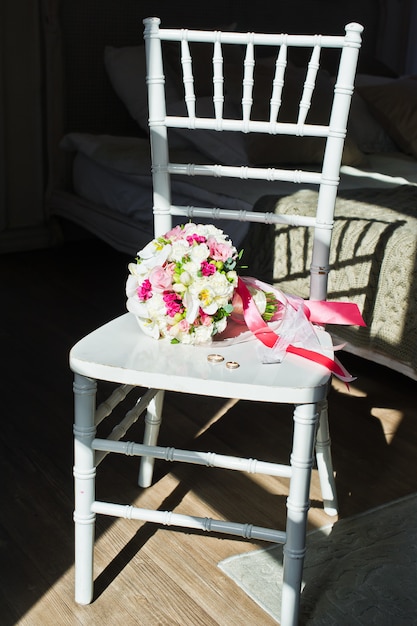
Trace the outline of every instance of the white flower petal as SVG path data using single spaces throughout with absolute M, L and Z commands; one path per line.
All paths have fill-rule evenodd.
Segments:
M 183 301 L 184 305 L 186 308 L 186 319 L 188 323 L 193 324 L 198 314 L 200 304 L 198 298 L 194 297 L 189 291 L 184 294 Z
M 158 325 L 154 322 L 149 319 L 145 320 L 139 317 L 136 317 L 138 324 L 144 333 L 145 334 L 155 339 L 159 339 L 160 335 L 160 331 Z
M 132 297 L 136 294 L 137 286 L 138 288 L 138 283 L 137 278 L 132 275 L 129 275 L 126 282 L 126 294 L 128 298 Z
M 139 317 L 148 318 L 149 316 L 148 309 L 146 303 L 142 303 L 136 297 L 128 298 L 126 305 L 128 311 Z

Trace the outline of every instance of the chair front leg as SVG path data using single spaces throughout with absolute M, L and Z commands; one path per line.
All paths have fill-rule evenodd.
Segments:
M 307 518 L 309 507 L 310 486 L 315 437 L 318 418 L 318 404 L 296 405 L 294 413 L 294 430 L 291 460 L 292 473 L 287 504 L 287 515 L 286 542 L 284 546 L 284 558 L 281 612 L 281 626 L 297 626 L 298 620 L 303 567 L 306 545 Z
M 93 561 L 95 526 L 95 515 L 92 511 L 92 505 L 95 499 L 95 478 L 96 474 L 95 455 L 92 444 L 96 431 L 95 424 L 96 392 L 97 385 L 95 381 L 80 375 L 75 374 L 74 384 L 74 473 L 75 505 L 74 515 L 75 529 L 75 602 L 82 604 L 89 604 L 93 597 Z
M 159 391 L 149 404 L 145 419 L 145 429 L 143 441 L 144 445 L 153 446 L 157 444 L 158 437 L 161 423 L 164 395 L 164 391 Z M 139 486 L 145 488 L 150 486 L 152 482 L 154 465 L 154 457 L 143 456 L 140 463 L 139 477 L 138 482 Z

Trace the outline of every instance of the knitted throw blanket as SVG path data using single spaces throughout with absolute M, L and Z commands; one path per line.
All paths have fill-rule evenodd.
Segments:
M 417 372 L 417 187 L 404 185 L 391 189 L 370 189 L 339 191 L 336 208 L 330 263 L 328 298 L 332 300 L 348 300 L 357 303 L 367 324 L 367 328 L 349 327 L 337 327 L 334 334 L 355 346 L 375 352 L 412 367 Z M 296 228 L 284 225 L 254 225 L 244 245 L 245 251 L 244 261 L 249 267 L 249 273 L 276 285 L 284 292 L 307 298 L 312 236 L 307 228 Z M 314 215 L 318 192 L 303 190 L 289 196 L 279 198 L 270 196 L 262 199 L 257 206 L 257 210 L 281 213 L 296 213 L 302 207 L 302 212 Z

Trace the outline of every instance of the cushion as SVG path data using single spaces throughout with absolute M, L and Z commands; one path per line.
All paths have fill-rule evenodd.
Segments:
M 142 130 L 148 131 L 148 107 L 146 81 L 146 66 L 145 47 L 143 45 L 117 48 L 110 46 L 106 46 L 104 52 L 104 61 L 106 70 L 113 88 L 128 110 L 131 116 L 138 124 Z M 168 101 L 175 102 L 180 98 L 180 93 L 175 85 L 174 79 L 169 74 L 166 78 L 166 96 Z
M 386 84 L 362 86 L 358 87 L 358 91 L 367 104 L 371 112 L 402 151 L 413 156 L 417 157 L 417 77 L 408 77 L 395 80 Z
M 114 89 L 127 108 L 131 116 L 145 132 L 149 133 L 148 122 L 148 108 L 146 82 L 146 66 L 145 49 L 143 45 L 119 48 L 107 46 L 104 53 L 105 66 L 110 80 Z M 182 149 L 193 145 L 213 162 L 240 165 L 247 163 L 244 139 L 240 133 L 229 133 L 201 130 L 191 132 L 181 129 L 170 129 L 172 137 L 171 148 Z M 212 95 L 212 76 L 208 77 L 207 69 L 203 72 L 201 66 L 203 62 L 210 63 L 209 52 L 207 48 L 208 56 L 204 59 L 200 48 L 192 51 L 197 53 L 196 75 L 204 77 L 196 82 L 195 89 L 199 94 L 196 101 L 196 112 L 199 117 L 214 117 L 212 98 L 201 95 L 208 92 Z M 167 111 L 168 115 L 185 115 L 185 102 L 180 100 L 183 89 L 182 78 L 169 68 L 174 66 L 174 61 L 165 65 Z M 237 113 L 232 104 L 226 104 L 224 117 L 235 117 Z M 231 60 L 233 55 L 224 51 L 223 54 Z M 241 58 L 239 50 L 234 58 Z M 230 45 L 223 48 L 230 50 Z
M 354 140 L 361 151 L 367 154 L 388 152 L 392 152 L 398 149 L 384 128 L 372 114 L 364 99 L 356 91 L 353 95 L 348 125 L 348 132 L 350 137 Z
M 148 131 L 148 108 L 146 82 L 146 66 L 145 45 L 136 46 L 129 46 L 118 48 L 111 46 L 106 46 L 104 52 L 104 62 L 106 70 L 113 88 L 119 97 L 124 103 L 133 119 L 138 123 L 141 129 Z M 212 65 L 213 47 L 206 44 L 194 42 L 189 44 L 191 52 L 194 81 L 194 89 L 196 97 L 208 96 L 213 94 L 213 76 L 208 70 Z M 164 68 L 166 84 L 166 103 L 174 103 L 182 97 L 184 91 L 180 55 L 180 45 L 175 42 L 166 42 L 163 47 L 164 53 Z M 243 55 L 241 48 L 235 45 L 223 45 L 222 50 L 224 65 L 225 82 L 228 82 L 227 78 L 236 72 L 238 67 L 242 67 Z M 231 31 L 235 29 L 235 24 L 220 27 L 220 30 Z
M 355 91 L 352 98 L 348 127 L 349 134 L 354 140 L 362 152 L 367 153 L 378 153 L 398 150 L 396 146 L 384 128 L 373 115 L 365 101 L 359 93 L 358 88 L 362 86 L 386 84 L 391 82 L 396 79 L 387 77 L 363 74 L 357 74 L 355 82 Z
M 144 46 L 133 46 L 118 48 L 110 46 L 106 46 L 104 50 L 104 62 L 107 73 L 113 88 L 128 110 L 131 116 L 139 125 L 143 130 L 147 130 L 148 120 L 148 109 L 146 85 L 145 81 L 146 71 L 146 63 L 145 59 Z

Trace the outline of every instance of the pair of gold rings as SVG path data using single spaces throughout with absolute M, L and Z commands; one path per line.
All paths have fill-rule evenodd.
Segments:
M 216 364 L 221 363 L 224 361 L 224 357 L 222 355 L 218 354 L 210 354 L 207 356 L 207 360 L 211 363 Z M 241 365 L 235 361 L 227 361 L 225 365 L 229 369 L 236 369 Z

